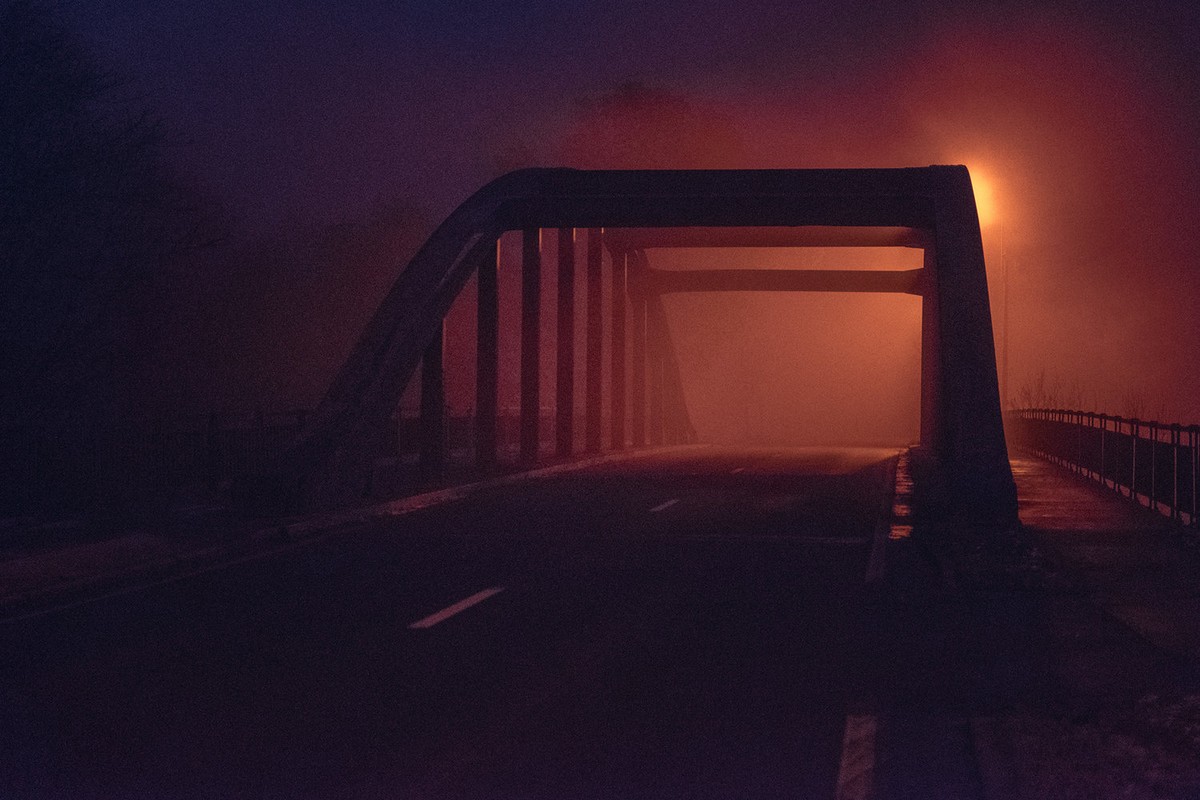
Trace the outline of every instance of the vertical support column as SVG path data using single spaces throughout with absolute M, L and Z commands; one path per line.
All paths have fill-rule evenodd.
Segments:
M 661 296 L 649 297 L 647 305 L 647 324 L 655 326 L 661 351 L 662 379 L 662 413 L 664 442 L 669 444 L 686 443 L 693 441 L 694 435 L 688 412 L 680 373 Z
M 538 455 L 540 416 L 539 370 L 540 366 L 541 232 L 536 228 L 523 230 L 522 259 L 522 323 L 520 422 L 520 461 L 526 465 L 536 462 Z
M 641 257 L 640 251 L 635 251 L 628 260 L 631 303 L 631 315 L 629 335 L 631 352 L 631 441 L 633 447 L 643 447 L 646 442 L 646 300 Z
M 941 428 L 935 441 L 940 455 L 939 478 L 946 481 L 928 507 L 944 506 L 980 520 L 1013 525 L 1017 520 L 1016 491 L 1004 437 L 997 372 L 997 361 L 983 252 L 969 174 L 965 166 L 930 167 L 928 188 L 938 199 L 933 204 L 933 237 L 938 265 L 949 267 L 936 272 L 941 371 L 938 377 L 941 412 L 937 415 Z
M 602 358 L 603 319 L 602 314 L 602 231 L 592 227 L 587 234 L 586 301 L 587 320 L 586 353 L 585 449 L 592 454 L 601 450 Z
M 611 366 L 611 445 L 614 450 L 623 450 L 626 445 L 626 365 L 627 253 L 612 253 L 611 290 L 612 320 L 610 358 Z
M 940 422 L 942 401 L 940 335 L 939 322 L 937 268 L 936 254 L 932 245 L 927 245 L 924 249 L 922 280 L 921 391 L 920 448 L 927 457 L 938 458 L 943 454 L 943 433 Z
M 556 453 L 560 458 L 572 455 L 574 440 L 575 299 L 575 265 L 574 228 L 559 228 L 558 234 L 557 335 L 556 428 Z
M 648 379 L 649 385 L 647 439 L 650 445 L 662 445 L 664 441 L 664 418 L 665 348 L 663 325 L 665 321 L 661 313 L 653 313 L 661 310 L 661 301 L 659 297 L 647 294 L 645 298 L 648 366 Z
M 442 471 L 445 461 L 445 405 L 443 360 L 444 356 L 444 321 L 439 324 L 434 338 L 424 352 L 422 360 L 420 407 L 420 441 L 419 462 L 420 470 L 428 476 Z
M 483 470 L 495 466 L 497 453 L 498 365 L 499 306 L 498 297 L 498 263 L 500 252 L 499 239 L 493 257 L 482 259 L 478 267 L 477 282 L 476 418 L 475 423 L 475 449 L 476 465 Z

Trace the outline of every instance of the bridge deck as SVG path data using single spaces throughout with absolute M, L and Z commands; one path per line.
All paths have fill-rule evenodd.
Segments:
M 1197 704 L 1196 558 L 1158 520 L 1036 461 L 1015 460 L 1027 530 L 1040 555 L 1001 535 L 992 550 L 971 547 L 985 539 L 907 530 L 903 474 L 892 484 L 887 451 L 691 449 L 481 490 L 465 499 L 342 526 L 230 565 L 0 626 L 1 791 L 6 797 L 75 795 L 168 796 L 251 793 L 257 796 L 590 797 L 866 797 L 975 797 L 1112 796 L 1112 787 L 1156 783 L 1171 797 L 1200 786 L 1195 760 L 1179 754 Z

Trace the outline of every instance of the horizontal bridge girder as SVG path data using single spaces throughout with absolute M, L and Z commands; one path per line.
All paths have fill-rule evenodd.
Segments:
M 936 211 L 932 198 L 896 196 L 834 197 L 817 195 L 781 198 L 773 195 L 730 196 L 717 203 L 711 197 L 665 194 L 633 199 L 619 195 L 605 196 L 569 195 L 549 198 L 545 197 L 500 199 L 495 217 L 504 230 L 569 227 L 634 228 L 737 227 L 766 228 L 793 227 L 832 227 L 933 228 Z
M 802 270 L 768 269 L 674 270 L 650 269 L 645 276 L 649 289 L 658 293 L 752 291 L 825 292 L 860 292 L 922 294 L 923 270 Z
M 942 186 L 941 168 L 819 170 L 575 170 L 561 169 L 524 169 L 502 177 L 482 189 L 474 199 L 494 204 L 497 219 L 506 230 L 536 227 L 601 227 L 605 228 L 851 226 L 934 229 Z
M 605 235 L 610 248 L 623 250 L 665 248 L 732 248 L 821 247 L 899 247 L 922 248 L 932 243 L 929 233 L 923 230 L 909 227 L 844 227 L 809 225 L 784 227 L 753 227 L 606 228 Z

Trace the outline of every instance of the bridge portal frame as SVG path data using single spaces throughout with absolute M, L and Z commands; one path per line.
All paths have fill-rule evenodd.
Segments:
M 457 208 L 433 234 L 397 279 L 302 433 L 267 482 L 302 506 L 326 505 L 359 496 L 369 484 L 374 442 L 422 359 L 440 359 L 441 322 L 471 275 L 479 272 L 484 290 L 479 308 L 481 343 L 477 358 L 477 409 L 495 409 L 495 301 L 493 276 L 499 237 L 508 230 L 525 232 L 524 352 L 537 352 L 536 331 L 527 321 L 538 314 L 531 287 L 541 265 L 536 233 L 544 228 L 603 230 L 614 257 L 613 289 L 628 291 L 635 323 L 628 331 L 614 304 L 612 364 L 631 342 L 635 359 L 646 350 L 640 339 L 650 332 L 652 346 L 661 346 L 661 307 L 648 300 L 645 252 L 655 237 L 621 239 L 623 229 L 658 229 L 662 241 L 707 229 L 710 238 L 772 246 L 771 229 L 784 239 L 822 234 L 824 241 L 859 246 L 923 246 L 925 257 L 918 283 L 923 300 L 921 459 L 929 465 L 939 504 L 988 518 L 1015 519 L 1016 497 L 1004 437 L 981 235 L 969 173 L 963 165 L 895 169 L 586 171 L 560 168 L 518 170 L 492 181 Z M 646 372 L 632 368 L 634 417 L 644 419 Z M 536 376 L 527 366 L 522 372 L 523 406 L 537 396 Z M 526 461 L 537 456 L 526 408 L 522 441 Z M 624 393 L 624 370 L 613 370 L 613 396 Z M 614 401 L 614 433 L 625 419 Z M 494 420 L 490 450 L 484 441 L 483 460 L 494 455 Z M 558 428 L 560 456 L 567 431 Z M 644 437 L 634 425 L 634 445 Z M 441 370 L 431 366 L 422 371 L 437 376 Z
M 615 258 L 625 251 L 639 252 L 646 267 L 643 279 L 647 292 L 657 301 L 662 295 L 675 293 L 748 291 L 779 292 L 883 293 L 915 295 L 922 298 L 922 335 L 920 442 L 916 455 L 918 461 L 931 461 L 938 452 L 941 379 L 938 342 L 936 285 L 930 282 L 936 271 L 933 238 L 925 230 L 911 228 L 827 227 L 810 226 L 780 229 L 717 228 L 649 229 L 619 229 L 609 232 L 606 241 Z M 648 266 L 649 252 L 657 249 L 748 248 L 803 248 L 808 247 L 837 248 L 874 247 L 903 247 L 923 250 L 923 266 L 919 269 L 896 270 L 864 269 L 653 269 Z

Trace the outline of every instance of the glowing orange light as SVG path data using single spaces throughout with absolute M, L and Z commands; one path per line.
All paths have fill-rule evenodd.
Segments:
M 981 227 L 987 227 L 997 220 L 997 204 L 991 182 L 978 171 L 973 169 L 970 171 L 979 220 Z

